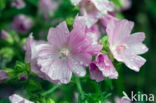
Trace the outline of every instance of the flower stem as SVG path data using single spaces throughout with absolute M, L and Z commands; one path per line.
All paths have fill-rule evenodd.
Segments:
M 42 93 L 42 94 L 40 95 L 45 96 L 55 91 L 59 86 L 55 86 L 53 87 L 47 91 Z
M 77 76 L 76 79 L 76 84 L 79 92 L 81 96 L 82 101 L 84 98 L 84 92 L 81 86 L 80 80 Z

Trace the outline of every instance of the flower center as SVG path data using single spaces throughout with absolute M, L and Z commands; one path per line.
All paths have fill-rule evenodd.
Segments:
M 124 52 L 127 48 L 127 46 L 125 45 L 120 45 L 118 46 L 117 46 L 116 50 L 118 54 L 123 54 Z
M 62 48 L 59 53 L 59 57 L 62 59 L 67 58 L 70 54 L 70 50 L 67 48 Z

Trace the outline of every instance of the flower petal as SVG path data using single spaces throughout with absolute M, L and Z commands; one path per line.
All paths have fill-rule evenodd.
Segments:
M 147 61 L 145 59 L 140 56 L 135 56 L 131 55 L 133 56 L 127 56 L 124 60 L 125 64 L 131 69 L 137 72 L 139 72 L 141 66 L 145 64 L 144 63 Z
M 108 35 L 110 44 L 119 43 L 128 36 L 129 36 L 134 25 L 134 23 L 130 21 L 126 20 L 110 20 L 110 22 L 107 26 L 106 31 Z
M 108 10 L 109 12 L 114 10 L 114 6 L 113 3 L 108 0 L 91 0 L 92 2 L 98 10 L 104 14 L 107 14 Z
M 100 81 L 104 80 L 104 77 L 102 73 L 98 68 L 95 63 L 91 63 L 90 66 L 90 71 L 91 79 L 96 80 L 97 82 L 101 82 Z
M 33 102 L 32 102 L 16 94 L 13 94 L 13 95 L 9 97 L 9 98 L 11 102 L 12 103 L 35 103 Z
M 53 60 L 55 61 L 50 61 L 48 62 L 47 60 L 47 65 L 42 65 L 41 63 L 41 71 L 48 75 L 50 79 L 51 78 L 53 80 L 57 80 L 61 82 L 62 83 L 66 83 L 64 84 L 69 83 L 70 79 L 71 79 L 72 73 L 70 69 L 67 61 L 61 60 L 58 58 L 58 59 Z
M 127 51 L 131 54 L 143 54 L 148 51 L 148 48 L 146 47 L 147 46 L 142 43 L 137 43 L 134 45 L 130 45 L 128 50 Z
M 99 69 L 102 73 L 104 77 L 107 77 L 113 79 L 117 79 L 118 77 L 118 73 L 112 63 L 108 56 L 109 55 L 103 54 L 99 54 L 96 59 L 97 63 L 97 65 Z
M 78 58 L 74 57 L 70 57 L 69 60 L 69 62 L 68 62 L 73 73 L 75 73 L 77 75 L 82 77 L 85 76 L 86 72 L 85 67 L 84 67 L 82 63 L 81 65 L 81 62 L 76 59 Z
M 136 32 L 138 33 L 135 33 L 129 36 L 126 37 L 128 38 L 125 38 L 124 42 L 127 42 L 129 44 L 133 44 L 143 42 L 145 38 L 145 33 L 141 32 Z
M 47 38 L 49 43 L 51 43 L 54 47 L 59 48 L 64 44 L 68 41 L 67 40 L 69 33 L 66 23 L 67 22 L 64 22 L 60 24 L 55 28 L 51 28 L 48 33 L 48 38 Z
M 127 53 L 128 52 L 131 54 L 142 54 L 148 51 L 148 48 L 146 47 L 147 46 L 142 43 L 145 38 L 145 34 L 141 32 L 138 33 L 134 33 L 134 34 L 129 36 L 125 38 L 123 42 L 127 44 L 125 45 L 128 45 Z

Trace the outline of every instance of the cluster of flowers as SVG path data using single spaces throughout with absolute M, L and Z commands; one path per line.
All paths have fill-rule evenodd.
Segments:
M 132 34 L 130 34 L 134 24 L 133 22 L 126 20 L 120 20 L 108 14 L 113 11 L 113 3 L 107 0 L 71 0 L 74 5 L 80 5 L 81 9 L 81 16 L 76 16 L 74 23 L 73 28 L 70 33 L 67 27 L 66 22 L 62 22 L 55 28 L 50 28 L 48 34 L 47 38 L 48 42 L 42 41 L 38 41 L 34 40 L 31 34 L 28 39 L 25 46 L 27 62 L 31 64 L 31 70 L 44 79 L 48 80 L 53 83 L 60 84 L 69 83 L 71 79 L 73 73 L 79 76 L 85 76 L 86 72 L 85 68 L 89 65 L 90 69 L 91 79 L 95 79 L 97 82 L 101 81 L 105 78 L 118 79 L 118 74 L 113 64 L 108 55 L 101 52 L 103 45 L 100 44 L 100 32 L 97 24 L 95 22 L 100 21 L 104 30 L 108 36 L 109 48 L 113 56 L 117 61 L 122 62 L 128 67 L 133 70 L 138 72 L 141 66 L 145 63 L 145 59 L 138 55 L 147 52 L 148 48 L 142 43 L 145 38 L 145 34 L 141 32 Z M 97 56 L 96 57 L 95 61 L 91 61 L 93 56 Z
M 143 43 L 146 35 L 142 32 L 131 34 L 132 29 L 134 25 L 134 23 L 130 21 L 124 19 L 124 20 L 119 19 L 112 15 L 111 15 L 114 11 L 114 5 L 112 1 L 106 0 L 71 0 L 71 3 L 76 6 L 76 5 L 80 5 L 80 16 L 76 16 L 73 26 L 73 29 L 69 32 L 66 22 L 62 22 L 55 28 L 50 28 L 48 33 L 47 40 L 49 41 L 40 41 L 34 40 L 32 34 L 28 37 L 26 43 L 25 47 L 26 55 L 26 61 L 31 64 L 31 70 L 35 73 L 40 77 L 53 83 L 58 84 L 65 84 L 69 83 L 72 77 L 72 72 L 78 76 L 82 77 L 86 75 L 86 67 L 90 66 L 89 68 L 91 79 L 96 80 L 98 83 L 106 78 L 115 79 L 119 78 L 118 77 L 118 73 L 110 58 L 108 54 L 102 52 L 104 45 L 101 44 L 101 36 L 99 28 L 99 25 L 107 35 L 108 37 L 109 48 L 112 55 L 118 62 L 122 62 L 129 68 L 137 72 L 139 71 L 141 67 L 146 61 L 143 57 L 139 56 L 139 55 L 144 53 L 148 51 L 148 49 Z M 30 20 L 24 21 L 28 28 L 25 30 L 18 21 L 20 18 L 22 22 L 25 17 L 20 15 L 16 21 L 15 25 L 20 25 L 22 32 L 24 32 L 29 28 L 31 24 Z M 19 103 L 22 101 L 25 103 L 34 103 L 23 99 L 17 95 L 14 95 L 9 98 L 14 103 Z M 94 61 L 93 59 L 94 55 L 96 57 Z M 40 1 L 46 1 L 42 0 Z

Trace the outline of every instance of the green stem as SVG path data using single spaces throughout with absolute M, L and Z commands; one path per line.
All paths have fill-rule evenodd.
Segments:
M 81 96 L 82 101 L 84 98 L 84 92 L 81 86 L 80 80 L 77 76 L 76 79 L 76 84 L 79 92 Z
M 44 92 L 40 95 L 45 96 L 49 94 L 50 94 L 56 90 L 59 86 L 54 86 L 54 87 L 45 92 Z

